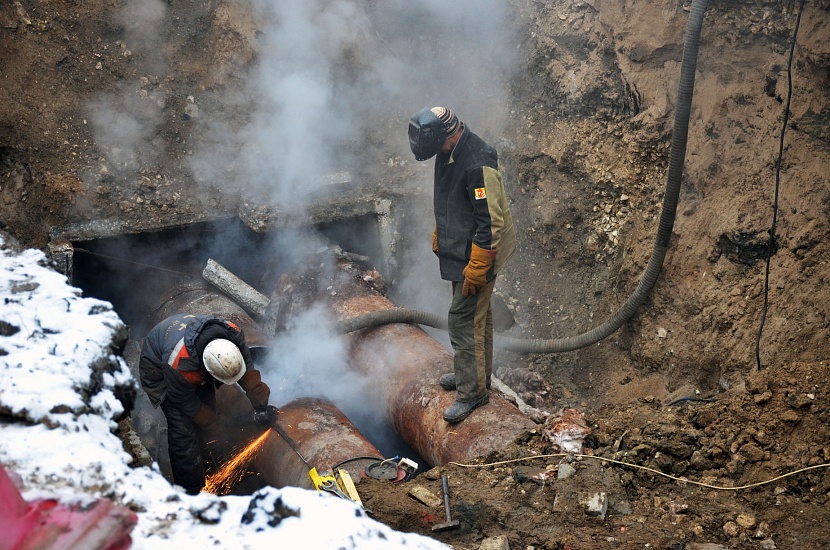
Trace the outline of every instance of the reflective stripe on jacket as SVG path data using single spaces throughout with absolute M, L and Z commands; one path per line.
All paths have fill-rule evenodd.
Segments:
M 164 320 L 150 330 L 142 347 L 140 366 L 141 384 L 152 404 L 156 407 L 166 400 L 179 407 L 192 418 L 197 412 L 202 403 L 196 395 L 196 388 L 207 383 L 219 384 L 205 369 L 201 359 L 205 346 L 212 340 L 219 338 L 228 339 L 239 347 L 247 366 L 252 366 L 252 358 L 241 329 L 224 319 L 203 315 L 179 314 Z

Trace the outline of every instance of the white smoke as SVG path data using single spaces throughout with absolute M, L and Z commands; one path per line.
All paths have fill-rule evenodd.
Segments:
M 105 159 L 105 171 L 121 176 L 131 176 L 144 167 L 155 165 L 164 147 L 158 128 L 163 119 L 167 101 L 166 93 L 154 85 L 158 83 L 156 76 L 149 80 L 146 76 L 141 82 L 126 82 L 119 85 L 117 91 L 95 98 L 87 106 L 96 142 Z M 118 17 L 124 31 L 124 37 L 109 55 L 129 59 L 133 57 L 133 49 L 141 54 L 143 68 L 148 75 L 164 70 L 163 49 L 158 47 L 162 37 L 160 24 L 166 14 L 166 5 L 160 0 L 129 0 Z M 103 57 L 96 69 L 108 72 L 110 59 Z
M 377 169 L 396 157 L 412 164 L 406 133 L 409 117 L 423 107 L 442 105 L 452 108 L 469 127 L 490 142 L 498 138 L 508 115 L 509 83 L 517 71 L 517 24 L 509 2 L 492 0 L 424 1 L 316 0 L 222 0 L 215 9 L 254 10 L 256 30 L 249 33 L 254 54 L 222 68 L 231 77 L 199 80 L 205 88 L 179 89 L 175 79 L 161 78 L 168 89 L 151 80 L 137 103 L 134 83 L 129 83 L 121 93 L 98 99 L 91 107 L 97 143 L 110 149 L 110 161 L 130 171 L 154 162 L 169 144 L 159 142 L 158 127 L 170 110 L 168 98 L 191 96 L 200 116 L 189 121 L 188 161 L 197 184 L 228 194 L 228 205 L 237 202 L 240 194 L 261 204 L 276 205 L 299 214 L 329 182 L 327 175 L 345 170 L 353 174 L 353 187 L 360 186 L 362 173 Z M 328 398 L 352 419 L 378 413 L 371 385 L 346 364 L 348 355 L 323 309 L 314 308 L 292 320 L 290 330 L 278 337 L 266 371 L 275 404 L 310 396 Z M 433 223 L 429 206 L 409 217 L 415 250 L 397 250 L 404 270 L 396 286 L 400 295 L 412 300 L 404 305 L 440 312 L 449 305 L 449 284 L 438 280 L 437 263 L 428 245 Z M 160 33 L 181 31 L 166 20 L 168 7 L 160 0 L 127 0 L 122 20 L 126 46 L 147 65 L 145 73 L 164 77 L 164 46 L 182 38 Z M 292 231 L 291 242 L 281 241 L 298 256 L 319 246 L 318 238 Z M 426 194 L 431 192 L 431 168 L 424 165 L 417 175 Z
M 203 124 L 205 132 L 191 159 L 198 178 L 204 182 L 226 181 L 227 166 L 233 165 L 234 178 L 251 195 L 264 202 L 302 208 L 310 194 L 327 183 L 326 174 L 346 170 L 361 170 L 367 147 L 379 147 L 393 154 L 409 157 L 406 134 L 407 119 L 422 106 L 449 105 L 463 117 L 474 118 L 490 131 L 497 132 L 504 120 L 509 78 L 515 69 L 514 20 L 507 3 L 494 1 L 426 2 L 411 3 L 400 0 L 375 4 L 360 0 L 298 0 L 278 2 L 255 1 L 260 23 L 257 60 L 247 75 L 244 90 L 228 90 L 231 103 L 244 96 L 249 102 L 250 115 L 243 126 L 233 125 L 218 113 Z
M 231 192 L 301 213 L 328 184 L 327 174 L 349 171 L 353 176 L 353 187 L 361 184 L 361 172 L 381 166 L 365 166 L 366 159 L 402 158 L 413 164 L 406 133 L 409 116 L 424 106 L 448 105 L 475 131 L 490 141 L 499 139 L 506 120 L 510 81 L 517 73 L 518 23 L 508 2 L 490 0 L 369 2 L 364 0 L 293 0 L 277 2 L 253 0 L 260 24 L 257 55 L 244 80 L 244 89 L 228 89 L 225 102 L 236 115 L 213 113 L 210 119 L 199 121 L 204 134 L 195 143 L 191 162 L 197 180 L 208 185 L 219 182 Z M 433 223 L 429 206 L 410 219 L 413 232 L 418 231 L 426 245 L 414 250 L 400 250 L 398 263 L 407 266 L 396 281 L 395 290 L 410 306 L 437 312 L 447 309 L 449 285 L 438 281 L 436 264 L 428 245 Z M 426 193 L 431 192 L 431 163 L 425 163 L 418 175 Z M 239 107 L 247 111 L 245 125 L 234 124 Z M 442 289 L 436 293 L 425 281 L 434 281 Z M 378 154 L 366 155 L 369 148 L 382 150 Z M 239 10 L 250 4 L 240 1 Z
M 411 160 L 406 137 L 407 118 L 424 106 L 447 105 L 479 133 L 497 138 L 505 120 L 510 78 L 517 72 L 517 20 L 508 2 L 489 0 L 370 2 L 366 0 L 223 0 L 210 12 L 214 19 L 204 33 L 245 35 L 239 48 L 254 48 L 252 52 L 225 51 L 222 39 L 205 50 L 204 65 L 214 64 L 217 73 L 232 70 L 234 78 L 200 78 L 203 89 L 180 89 L 167 73 L 166 53 L 173 44 L 181 51 L 181 31 L 171 19 L 173 9 L 161 0 L 127 0 L 119 16 L 125 34 L 120 46 L 152 81 L 149 85 L 126 81 L 120 92 L 93 101 L 90 106 L 96 141 L 122 170 L 137 170 L 153 163 L 169 146 L 157 132 L 174 99 L 189 96 L 198 115 L 188 126 L 197 130 L 188 137 L 188 160 L 197 183 L 224 190 L 236 200 L 241 191 L 263 203 L 283 205 L 301 211 L 314 192 L 329 183 L 329 173 L 366 170 L 365 160 L 398 156 Z M 253 12 L 253 16 L 237 18 L 246 28 L 224 27 L 228 12 L 238 13 Z M 366 156 L 369 148 L 383 150 L 380 155 Z
M 122 93 L 98 98 L 91 114 L 90 118 L 99 148 L 105 155 L 107 171 L 122 175 L 131 175 L 144 166 L 153 165 L 159 157 L 158 144 L 154 138 L 163 116 L 164 97 L 148 98 L 143 101 L 135 101 L 130 90 Z
M 399 455 L 418 460 L 411 448 L 401 442 L 388 420 L 387 396 L 377 390 L 379 385 L 373 380 L 374 376 L 392 375 L 394 368 L 390 367 L 387 372 L 359 373 L 349 363 L 349 352 L 343 338 L 335 333 L 330 311 L 325 305 L 317 304 L 293 319 L 287 330 L 279 334 L 272 344 L 272 351 L 265 359 L 261 369 L 263 378 L 271 390 L 270 402 L 279 408 L 299 398 L 312 397 L 326 399 L 335 405 L 352 423 L 362 435 L 387 457 Z M 389 350 L 378 349 L 376 353 L 387 355 L 387 360 L 390 365 L 398 364 L 389 356 Z
M 163 38 L 161 34 L 162 23 L 167 13 L 166 3 L 161 0 L 128 0 L 119 14 L 118 19 L 125 31 L 125 42 L 127 46 L 141 51 L 143 56 L 153 57 L 153 55 L 161 50 L 159 39 Z
M 330 401 L 348 416 L 366 409 L 363 399 L 354 397 L 365 394 L 369 382 L 366 377 L 352 370 L 348 363 L 348 352 L 343 339 L 335 334 L 330 312 L 323 305 L 316 305 L 291 320 L 286 330 L 278 335 L 272 343 L 272 353 L 265 359 L 264 379 L 271 389 L 271 403 L 279 407 L 299 398 L 306 397 L 324 398 Z

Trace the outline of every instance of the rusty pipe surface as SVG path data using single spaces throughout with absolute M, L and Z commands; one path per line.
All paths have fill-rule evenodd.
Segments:
M 326 400 L 314 398 L 301 398 L 281 407 L 277 422 L 284 434 L 272 429 L 263 450 L 258 456 L 254 464 L 270 485 L 277 487 L 292 486 L 313 488 L 308 476 L 309 466 L 316 468 L 318 472 L 331 471 L 333 467 L 345 461 L 341 468 L 347 470 L 356 483 L 360 481 L 364 468 L 376 460 L 369 459 L 351 460 L 360 457 L 375 457 L 382 460 L 381 452 L 364 438 L 342 412 Z
M 349 461 L 341 467 L 349 471 L 355 483 L 360 480 L 363 468 L 374 460 L 349 460 L 356 457 L 367 456 L 382 458 L 381 454 L 333 404 L 321 399 L 302 398 L 295 400 L 280 408 L 277 422 L 287 438 L 272 428 L 253 463 L 267 484 L 276 487 L 292 486 L 312 488 L 308 475 L 309 465 L 317 468 L 318 472 L 329 470 L 340 462 Z M 172 289 L 162 298 L 166 299 L 154 310 L 149 319 L 153 324 L 179 313 L 215 315 L 232 321 L 244 331 L 247 343 L 252 346 L 265 346 L 270 343 L 264 332 L 242 308 L 229 298 L 212 290 L 199 282 L 192 282 Z M 217 404 L 221 412 L 230 416 L 252 409 L 250 402 L 239 386 L 223 386 L 216 391 Z
M 341 468 L 347 470 L 355 483 L 359 483 L 364 469 L 370 464 L 383 458 L 380 451 L 366 439 L 340 410 L 327 400 L 316 398 L 299 398 L 281 407 L 277 418 L 277 427 L 270 430 L 254 459 L 253 464 L 265 483 L 278 488 L 289 486 L 313 488 L 308 473 L 312 466 L 322 473 L 341 463 Z M 251 409 L 251 405 L 244 393 L 237 386 L 221 386 L 216 392 L 219 409 L 235 414 Z M 249 442 L 252 435 L 245 441 L 235 441 L 235 446 L 240 448 Z M 353 460 L 358 457 L 375 457 L 371 459 Z
M 371 378 L 385 399 L 389 417 L 397 433 L 432 467 L 453 461 L 464 462 L 504 448 L 523 432 L 534 428 L 535 424 L 500 394 L 493 390 L 489 404 L 477 409 L 461 423 L 450 424 L 443 420 L 443 412 L 455 399 L 456 393 L 443 390 L 437 382 L 441 374 L 453 371 L 453 356 L 447 349 L 416 325 L 398 323 L 364 329 L 347 335 L 351 365 Z M 308 294 L 317 294 L 321 288 L 326 289 L 324 297 L 317 296 L 317 300 L 325 300 L 333 311 L 337 321 L 379 310 L 393 308 L 394 304 L 380 293 L 376 285 L 382 286 L 377 272 L 365 272 L 352 263 L 341 259 L 329 270 L 320 270 L 320 261 L 310 262 L 305 272 L 293 278 L 282 278 L 272 298 L 281 300 L 281 306 L 293 309 L 306 308 L 311 300 Z M 322 283 L 316 279 L 324 276 L 328 279 Z
M 455 400 L 456 392 L 443 390 L 437 382 L 442 373 L 453 372 L 453 356 L 448 350 L 416 325 L 395 324 L 362 331 L 352 337 L 350 357 L 353 363 L 362 367 L 375 379 L 382 380 L 385 388 L 390 417 L 397 433 L 430 464 L 434 466 L 453 461 L 463 462 L 504 448 L 522 432 L 534 428 L 534 423 L 497 392 L 492 392 L 489 403 L 458 424 L 449 424 L 443 418 L 443 412 Z M 395 306 L 383 296 L 369 294 L 345 299 L 333 304 L 340 319 Z
M 243 330 L 248 345 L 257 347 L 270 345 L 270 341 L 264 332 L 246 312 L 242 307 L 228 297 L 216 291 L 205 282 L 198 280 L 186 281 L 179 285 L 172 288 L 162 296 L 160 304 L 148 315 L 148 326 L 152 327 L 170 316 L 182 313 L 187 313 L 218 316 L 232 322 Z

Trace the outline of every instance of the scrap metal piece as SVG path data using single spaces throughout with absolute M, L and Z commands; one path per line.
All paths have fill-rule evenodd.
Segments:
M 246 309 L 259 316 L 263 316 L 270 302 L 268 298 L 224 267 L 213 259 L 208 259 L 206 266 L 202 273 L 203 278 L 227 294 Z

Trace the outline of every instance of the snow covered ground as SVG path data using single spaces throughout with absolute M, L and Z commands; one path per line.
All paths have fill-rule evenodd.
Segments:
M 79 290 L 68 285 L 64 276 L 51 269 L 42 251 L 17 249 L 9 237 L 0 232 L 0 296 L 3 300 L 0 328 L 0 464 L 22 478 L 24 499 L 55 498 L 68 503 L 104 497 L 137 512 L 139 521 L 132 532 L 133 548 L 176 549 L 199 547 L 240 548 L 388 548 L 435 549 L 448 547 L 432 538 L 396 531 L 370 518 L 354 504 L 327 494 L 297 488 L 265 489 L 251 496 L 188 495 L 165 480 L 156 467 L 131 468 L 131 456 L 124 451 L 120 440 L 114 433 L 117 418 L 124 412 L 119 396 L 129 393 L 136 383 L 119 351 L 127 339 L 127 328 L 107 302 L 82 297 Z

